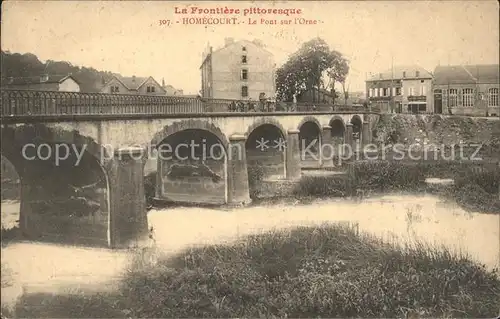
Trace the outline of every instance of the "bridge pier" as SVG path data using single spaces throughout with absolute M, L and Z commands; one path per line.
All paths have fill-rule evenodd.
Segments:
M 33 188 L 33 185 L 29 182 L 28 178 L 24 177 L 25 178 L 20 178 L 21 188 L 20 204 L 19 221 L 19 228 L 22 235 L 30 238 L 32 226 L 29 221 L 32 213 L 32 203 L 35 199 Z
M 286 179 L 293 180 L 300 179 L 301 175 L 301 154 L 299 140 L 299 130 L 289 130 L 288 133 L 286 147 L 286 161 L 285 165 L 286 169 Z
M 363 122 L 362 127 L 362 132 L 361 136 L 362 140 L 362 146 L 365 147 L 365 146 L 370 144 L 372 140 L 371 132 L 370 127 L 370 123 L 368 122 Z
M 354 153 L 355 147 L 355 141 L 353 137 L 353 124 L 351 123 L 347 123 L 346 125 L 346 129 L 345 144 L 349 146 Z
M 331 126 L 323 126 L 322 130 L 321 143 L 321 166 L 324 167 L 333 167 L 333 161 L 334 147 L 335 147 L 332 135 L 332 130 Z
M 228 204 L 243 204 L 250 203 L 251 201 L 249 193 L 249 185 L 247 165 L 246 152 L 245 146 L 246 138 L 244 135 L 233 135 L 229 138 L 228 163 L 227 167 L 228 169 Z
M 147 215 L 145 202 L 143 169 L 145 164 L 144 150 L 139 148 L 121 149 L 115 152 L 109 173 L 110 201 L 110 225 L 109 232 L 110 246 L 113 248 L 124 248 L 146 236 L 148 231 Z

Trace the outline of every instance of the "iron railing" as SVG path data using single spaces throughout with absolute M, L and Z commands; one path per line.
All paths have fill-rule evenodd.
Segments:
M 215 112 L 326 112 L 358 112 L 362 113 L 375 110 L 369 110 L 360 106 L 337 106 L 324 104 L 272 102 L 230 100 L 220 99 L 210 99 L 197 97 L 118 94 L 45 91 L 1 89 L 1 117 L 13 116 L 86 115 L 150 114 L 185 114 Z

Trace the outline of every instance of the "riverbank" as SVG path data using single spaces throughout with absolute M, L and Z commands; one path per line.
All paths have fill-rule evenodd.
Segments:
M 97 293 L 79 291 L 63 294 L 34 293 L 22 296 L 8 317 L 104 317 L 108 318 L 237 317 L 404 317 L 413 316 L 436 317 L 494 317 L 500 308 L 500 281 L 496 274 L 465 256 L 444 248 L 430 245 L 419 241 L 402 245 L 359 232 L 359 224 L 325 225 L 272 230 L 244 237 L 235 242 L 188 249 L 172 256 L 159 255 L 155 264 L 141 262 L 128 269 L 116 290 Z
M 322 174 L 303 176 L 299 181 L 271 181 L 263 179 L 258 167 L 249 172 L 250 195 L 256 203 L 279 201 L 285 199 L 300 203 L 308 203 L 313 198 L 353 198 L 360 201 L 369 196 L 380 196 L 388 193 L 411 194 L 432 194 L 444 199 L 456 202 L 466 210 L 471 211 L 492 214 L 500 214 L 500 165 L 480 163 L 476 165 L 454 161 L 418 162 L 386 161 L 358 161 L 344 166 L 345 174 Z M 433 178 L 442 179 L 449 179 L 453 183 L 441 184 L 433 184 L 426 181 Z

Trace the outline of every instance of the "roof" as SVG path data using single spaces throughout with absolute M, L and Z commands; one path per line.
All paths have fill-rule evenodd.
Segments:
M 491 64 L 489 65 L 466 65 L 444 66 L 436 66 L 434 73 L 434 84 L 461 84 L 472 83 L 495 84 L 500 83 L 499 76 L 499 64 Z
M 163 89 L 163 87 L 153 78 L 151 76 L 147 77 L 126 77 L 115 75 L 114 76 L 111 80 L 106 83 L 108 83 L 114 79 L 116 79 L 123 84 L 126 88 L 130 90 L 137 91 L 148 79 L 152 79 L 159 87 Z
M 136 90 L 150 77 L 127 77 L 115 76 L 115 78 L 119 80 L 126 87 L 130 90 Z
M 409 65 L 407 66 L 394 66 L 394 68 L 385 71 L 380 73 L 373 74 L 367 81 L 393 80 L 410 79 L 432 79 L 432 74 L 423 68 L 417 65 Z M 416 74 L 417 70 L 419 73 L 419 75 Z
M 41 82 L 41 76 L 22 77 L 16 78 L 2 78 L 2 85 L 10 86 L 11 85 L 15 86 L 24 85 L 42 84 L 49 83 L 61 83 L 65 80 L 69 78 L 73 79 L 77 84 L 81 84 L 73 76 L 69 75 L 48 75 L 48 80 Z

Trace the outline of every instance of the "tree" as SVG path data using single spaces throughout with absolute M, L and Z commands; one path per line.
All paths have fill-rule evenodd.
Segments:
M 347 100 L 345 95 L 348 89 L 346 91 L 345 83 L 347 76 L 349 72 L 349 63 L 347 59 L 343 57 L 341 53 L 337 51 L 332 51 L 331 54 L 333 56 L 332 63 L 331 67 L 326 71 L 328 77 L 329 77 L 332 89 L 335 90 L 335 83 L 338 82 L 341 84 L 344 93 L 345 105 Z
M 342 88 L 344 99 L 344 106 L 348 105 L 347 104 L 347 101 L 349 97 L 349 85 L 348 83 L 346 88 L 346 84 L 344 80 L 342 83 L 341 81 Z
M 276 71 L 276 86 L 278 99 L 289 102 L 293 100 L 293 94 L 298 95 L 309 90 L 313 91 L 317 89 L 318 96 L 317 100 L 319 101 L 319 97 L 320 89 L 325 88 L 325 75 L 331 78 L 330 73 L 335 74 L 343 74 L 344 71 L 348 72 L 348 67 L 337 71 L 338 66 L 344 66 L 342 61 L 346 60 L 336 51 L 331 51 L 327 43 L 322 38 L 316 38 L 302 44 L 298 51 L 291 55 L 285 64 Z M 316 95 L 313 95 L 313 103 L 316 99 Z
M 2 69 L 2 78 L 15 77 L 36 77 L 45 73 L 51 75 L 64 75 L 71 74 L 80 84 L 81 92 L 100 92 L 101 84 L 103 77 L 107 82 L 113 75 L 109 72 L 98 71 L 93 68 L 74 66 L 69 62 L 48 60 L 43 64 L 34 54 L 28 53 L 24 54 L 12 53 L 1 51 Z

